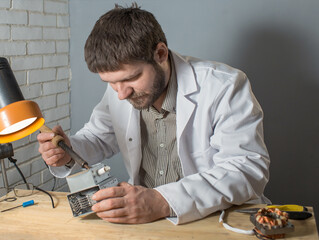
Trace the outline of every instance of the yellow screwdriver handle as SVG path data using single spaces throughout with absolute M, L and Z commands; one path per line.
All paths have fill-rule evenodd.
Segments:
M 299 205 L 269 205 L 265 207 L 270 208 L 277 208 L 282 211 L 294 211 L 299 212 L 304 211 L 304 207 Z

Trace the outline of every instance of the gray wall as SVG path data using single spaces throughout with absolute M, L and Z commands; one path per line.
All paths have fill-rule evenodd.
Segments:
M 295 203 L 314 206 L 318 215 L 319 190 L 318 186 L 319 166 L 319 113 L 318 109 L 319 97 L 318 91 L 319 87 L 319 0 L 240 0 L 202 0 L 198 1 L 188 0 L 145 0 L 136 2 L 147 10 L 153 12 L 165 31 L 168 39 L 168 44 L 170 48 L 183 54 L 223 62 L 245 71 L 250 79 L 254 92 L 264 110 L 265 116 L 264 124 L 265 134 L 265 140 L 271 156 L 271 179 L 264 193 L 275 203 Z M 105 12 L 114 7 L 114 2 L 105 0 L 70 0 L 71 56 L 72 82 L 71 86 L 72 132 L 78 130 L 89 118 L 92 109 L 101 97 L 106 87 L 99 79 L 97 75 L 93 74 L 88 71 L 83 58 L 83 47 L 86 39 L 96 20 Z M 119 174 L 124 180 L 126 175 L 122 171 L 123 165 L 114 163 L 115 174 Z M 129 4 L 133 1 L 118 1 L 118 3 L 125 3 Z

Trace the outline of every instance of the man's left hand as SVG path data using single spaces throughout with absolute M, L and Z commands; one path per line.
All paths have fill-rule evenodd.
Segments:
M 100 201 L 91 208 L 97 215 L 104 220 L 115 223 L 130 223 L 134 224 L 139 223 L 145 223 L 155 221 L 155 220 L 169 216 L 170 212 L 168 203 L 158 191 L 140 186 L 134 186 L 122 181 L 118 186 L 99 190 L 93 195 L 92 200 Z

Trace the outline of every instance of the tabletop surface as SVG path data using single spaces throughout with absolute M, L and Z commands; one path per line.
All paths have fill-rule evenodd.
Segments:
M 28 197 L 19 197 L 15 202 L 8 202 L 4 201 L 0 202 L 0 211 L 15 206 L 19 205 L 26 201 L 34 199 L 35 205 L 24 208 L 20 207 L 6 212 L 0 212 L 0 239 L 44 239 L 46 240 L 53 239 L 132 239 L 141 240 L 146 239 L 151 240 L 182 239 L 180 240 L 197 239 L 231 239 L 258 239 L 254 236 L 250 236 L 232 232 L 224 228 L 218 221 L 220 212 L 211 215 L 201 220 L 186 224 L 176 226 L 167 220 L 163 219 L 152 223 L 132 225 L 126 224 L 115 224 L 106 222 L 97 217 L 94 213 L 74 218 L 66 197 L 68 193 L 60 192 L 52 192 L 56 207 L 52 208 L 49 198 L 45 193 L 37 192 Z M 286 239 L 307 239 L 318 240 L 318 234 L 314 216 L 306 220 L 300 221 L 294 220 L 290 220 L 295 227 L 294 233 L 286 234 Z M 225 222 L 234 227 L 249 230 L 253 228 L 252 224 L 249 220 L 249 215 L 241 213 L 233 212 L 234 209 L 248 207 L 247 206 L 233 207 L 226 211 Z M 309 210 L 313 213 L 313 209 L 309 206 Z M 249 207 L 256 207 L 256 205 L 249 205 Z

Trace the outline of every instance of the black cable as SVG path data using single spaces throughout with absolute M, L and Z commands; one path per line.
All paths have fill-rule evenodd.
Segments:
M 40 191 L 46 194 L 50 197 L 52 206 L 52 208 L 55 208 L 53 199 L 51 195 L 52 194 L 50 194 L 46 191 L 36 186 L 34 186 L 35 189 Z
M 17 163 L 16 165 L 17 160 L 12 158 L 13 157 L 8 157 L 9 161 L 14 164 L 14 165 L 18 171 L 22 178 L 25 184 L 27 184 L 27 182 L 23 174 L 20 169 L 17 165 Z
M 53 176 L 53 180 L 54 180 L 52 189 L 51 190 L 51 191 L 55 191 L 54 190 L 56 186 L 56 181 L 57 183 L 56 178 L 57 177 Z M 49 167 L 45 161 L 44 162 L 46 166 L 48 170 L 49 168 Z
M 8 157 L 9 161 L 14 164 L 14 165 L 18 171 L 22 178 L 25 184 L 28 186 L 28 184 L 22 172 L 19 167 L 18 167 L 16 163 L 17 161 L 18 160 L 11 158 L 13 157 Z M 52 207 L 55 208 L 54 203 L 54 201 L 51 195 L 51 194 L 44 190 L 36 186 L 35 186 L 32 184 L 35 189 L 40 191 L 46 194 L 50 197 L 51 201 Z

